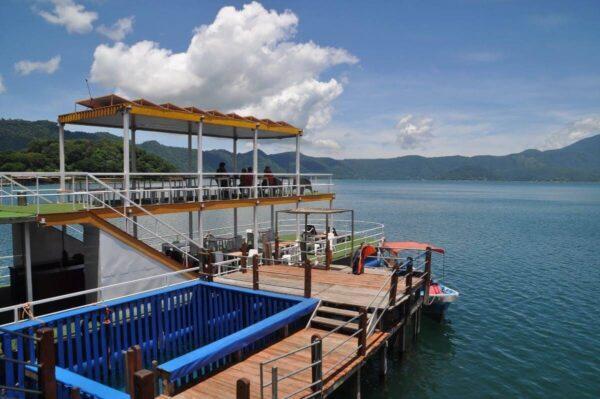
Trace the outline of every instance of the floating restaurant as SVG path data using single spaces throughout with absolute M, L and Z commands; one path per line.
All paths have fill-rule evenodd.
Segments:
M 419 334 L 423 311 L 440 316 L 459 294 L 432 280 L 432 258 L 445 251 L 430 244 L 386 241 L 383 225 L 355 219 L 354 210 L 336 208 L 332 174 L 302 174 L 300 151 L 302 130 L 285 122 L 170 104 L 156 104 L 144 99 L 130 100 L 113 94 L 76 103 L 85 109 L 59 116 L 59 172 L 0 172 L 0 223 L 10 225 L 11 236 L 0 288 L 0 393 L 10 398 L 238 398 L 303 398 L 328 396 L 344 384 L 351 384 L 356 397 L 360 396 L 361 369 L 373 365 L 385 377 L 389 355 L 406 351 L 407 344 Z M 119 173 L 94 173 L 66 171 L 64 144 L 66 124 L 123 129 L 123 170 Z M 187 136 L 190 173 L 139 173 L 136 168 L 136 135 L 145 131 Z M 259 144 L 265 140 L 295 140 L 295 173 L 259 172 Z M 203 138 L 232 140 L 232 171 L 203 171 Z M 252 142 L 253 158 L 251 170 L 239 171 L 238 140 Z M 231 225 L 208 228 L 206 216 L 218 210 L 231 217 Z M 241 208 L 251 210 L 251 224 L 241 223 Z

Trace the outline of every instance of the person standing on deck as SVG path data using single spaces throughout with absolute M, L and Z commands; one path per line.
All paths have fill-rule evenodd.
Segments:
M 218 184 L 223 190 L 221 190 L 221 195 L 223 199 L 227 199 L 229 198 L 229 194 L 228 190 L 225 190 L 229 185 L 229 176 L 227 173 L 226 166 L 225 168 L 226 164 L 225 162 L 220 162 L 218 167 L 216 171 L 217 174 L 216 179 L 218 183 Z

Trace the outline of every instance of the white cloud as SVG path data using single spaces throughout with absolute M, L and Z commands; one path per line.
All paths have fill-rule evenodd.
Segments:
M 493 51 L 479 51 L 475 52 L 471 52 L 465 53 L 460 56 L 460 59 L 467 62 L 482 63 L 491 63 L 499 61 L 504 58 L 502 53 Z
M 433 137 L 431 132 L 433 128 L 433 120 L 430 118 L 417 118 L 410 114 L 409 114 L 402 117 L 395 126 L 396 132 L 396 142 L 404 148 L 409 149 L 417 148 L 430 141 Z
M 130 16 L 131 17 L 122 18 L 118 20 L 112 25 L 110 27 L 103 25 L 97 27 L 97 32 L 107 37 L 112 40 L 117 41 L 123 40 L 125 36 L 133 31 L 133 27 L 134 17 Z
M 318 139 L 311 142 L 312 146 L 327 150 L 337 150 L 341 149 L 341 148 L 340 144 L 336 141 L 331 139 Z
M 93 23 L 98 17 L 98 13 L 91 11 L 87 11 L 83 5 L 75 3 L 73 0 L 51 0 L 54 6 L 52 11 L 46 11 L 44 10 L 38 11 L 38 14 L 44 18 L 47 22 L 65 27 L 69 33 L 76 33 L 80 34 L 89 33 L 93 28 Z
M 15 63 L 14 68 L 20 75 L 24 76 L 28 75 L 33 72 L 39 72 L 49 74 L 53 74 L 59 67 L 61 60 L 61 55 L 56 55 L 58 56 L 53 57 L 47 61 L 35 61 L 23 60 Z
M 260 3 L 253 2 L 238 9 L 224 6 L 218 13 L 213 23 L 197 28 L 186 51 L 177 53 L 149 41 L 142 41 L 129 46 L 122 43 L 98 46 L 95 51 L 91 74 L 92 81 L 109 88 L 117 87 L 121 94 L 132 97 L 144 97 L 158 102 L 167 101 L 248 113 L 277 120 L 284 119 L 301 127 L 314 128 L 326 124 L 331 118 L 333 100 L 343 92 L 343 84 L 337 80 L 321 81 L 318 75 L 334 65 L 358 63 L 358 59 L 343 49 L 320 46 L 313 42 L 298 43 L 293 41 L 298 24 L 298 17 L 290 11 L 279 12 L 265 9 Z
M 6 93 L 6 88 L 4 84 L 3 77 L 4 76 L 0 75 L 0 94 L 4 93 L 5 91 Z
M 582 118 L 573 122 L 563 129 L 551 135 L 547 138 L 545 143 L 542 147 L 542 149 L 554 149 L 563 147 L 585 138 L 600 134 L 600 116 L 592 116 L 588 117 Z

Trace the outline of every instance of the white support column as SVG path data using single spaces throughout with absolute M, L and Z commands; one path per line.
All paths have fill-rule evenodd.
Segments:
M 123 113 L 123 163 L 124 183 L 125 195 L 128 200 L 130 197 L 129 189 L 130 187 L 130 156 L 129 149 L 130 121 L 130 117 L 129 110 L 125 109 Z
M 133 115 L 131 118 L 131 170 L 132 174 L 137 172 L 137 166 L 136 145 L 136 136 L 135 121 Z M 137 216 L 133 216 L 133 236 L 138 239 L 138 233 Z M 141 194 L 134 193 L 134 201 L 142 201 Z M 139 188 L 135 184 L 135 179 L 134 184 L 135 188 Z
M 197 163 L 198 185 L 198 200 L 201 206 L 203 201 L 203 145 L 202 141 L 203 137 L 203 119 L 202 117 L 198 125 L 197 142 Z M 202 210 L 199 210 L 198 213 L 198 241 L 202 247 L 203 245 L 203 238 L 204 234 L 203 229 Z
M 59 139 L 59 161 L 60 183 L 60 188 L 61 192 L 65 190 L 65 161 L 64 138 L 64 124 L 58 123 Z
M 31 256 L 30 233 L 30 228 L 29 223 L 24 223 L 24 227 L 23 231 L 24 235 L 24 260 L 26 283 L 26 293 L 27 301 L 29 302 L 33 301 L 32 271 Z
M 300 165 L 300 135 L 296 135 L 296 157 L 295 164 L 296 172 L 295 170 L 296 178 L 296 190 L 297 196 L 301 196 Z M 296 215 L 296 241 L 300 241 L 300 223 L 298 215 Z M 296 202 L 296 208 L 300 207 L 299 206 L 299 202 Z
M 188 122 L 188 140 L 187 144 L 188 144 L 187 150 L 188 166 L 187 171 L 191 173 L 193 172 L 192 163 L 192 129 L 191 122 Z M 193 239 L 193 212 L 188 212 L 188 232 L 190 239 Z M 184 194 L 187 198 L 190 193 L 186 190 Z
M 237 129 L 238 128 L 234 127 L 233 151 L 232 163 L 233 173 L 234 175 L 238 173 L 237 160 L 237 140 L 238 142 L 237 135 Z M 238 234 L 238 209 L 234 207 L 233 212 L 233 216 L 234 236 L 235 238 Z
M 257 126 L 253 131 L 254 134 L 253 139 L 253 171 L 254 177 L 253 175 L 254 181 L 254 197 L 258 199 L 258 124 Z
M 135 173 L 136 171 L 137 173 L 137 164 L 136 143 L 136 130 L 134 126 L 132 126 L 131 129 L 131 172 Z
M 253 147 L 253 155 L 254 191 L 254 195 L 258 202 L 258 124 L 254 130 Z M 258 224 L 258 216 L 257 214 L 258 210 L 255 202 L 253 209 L 253 245 L 254 250 L 258 250 L 259 231 Z

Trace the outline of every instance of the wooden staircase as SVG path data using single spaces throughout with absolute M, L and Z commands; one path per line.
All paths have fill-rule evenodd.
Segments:
M 159 251 L 111 223 L 99 216 L 92 210 L 87 211 L 90 224 L 128 245 L 142 254 L 154 260 L 159 262 L 174 271 L 184 270 L 186 268 L 184 264 L 178 262 Z M 198 278 L 198 275 L 192 272 L 184 273 L 181 275 L 190 279 Z
M 334 303 L 322 302 L 317 310 L 316 314 L 311 321 L 311 327 L 329 331 L 339 328 L 337 332 L 347 335 L 351 335 L 359 330 L 360 313 L 356 308 L 349 305 Z

